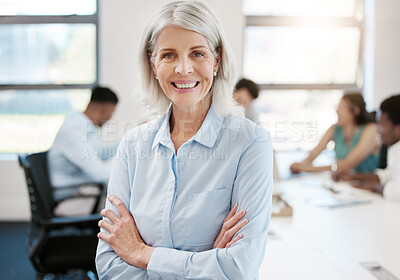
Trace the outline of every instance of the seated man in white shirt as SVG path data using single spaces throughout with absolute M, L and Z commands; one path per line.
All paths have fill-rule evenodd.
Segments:
M 60 202 L 54 211 L 57 216 L 67 216 L 89 214 L 93 208 L 96 200 L 94 197 L 82 197 L 81 194 L 93 191 L 93 187 L 84 186 L 90 183 L 107 185 L 111 170 L 111 166 L 109 161 L 115 154 L 118 143 L 109 146 L 104 145 L 101 138 L 100 127 L 110 119 L 115 111 L 118 99 L 115 93 L 107 88 L 101 87 L 97 87 L 92 90 L 91 99 L 86 109 L 83 113 L 79 112 L 75 112 L 67 116 L 55 139 L 55 140 L 48 154 L 48 164 L 51 183 L 54 189 L 53 193 L 56 200 L 60 200 L 67 197 L 77 197 Z
M 381 136 L 382 144 L 389 146 L 387 157 L 387 165 L 386 169 L 378 169 L 376 173 L 364 174 L 345 174 L 340 176 L 340 179 L 347 180 L 351 180 L 351 184 L 355 187 L 373 191 L 383 194 L 384 197 L 388 199 L 400 202 L 400 109 L 400 95 L 395 95 L 383 101 L 380 106 L 380 111 L 378 120 L 379 128 L 379 132 Z

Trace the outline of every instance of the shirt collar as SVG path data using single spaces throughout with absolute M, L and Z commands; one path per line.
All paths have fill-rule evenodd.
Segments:
M 216 113 L 212 104 L 200 128 L 192 139 L 197 142 L 211 149 L 214 146 L 223 124 L 224 118 Z M 153 148 L 159 144 L 169 147 L 173 149 L 173 145 L 170 134 L 170 127 L 169 122 L 172 111 L 172 104 L 162 122 L 160 127 L 154 139 L 152 147 Z
M 155 137 L 152 145 L 152 149 L 159 144 L 161 144 L 165 146 L 170 147 L 172 143 L 171 139 L 170 132 L 169 120 L 171 115 L 172 109 L 172 105 L 170 105 L 166 115 L 162 121 L 162 122 Z
M 206 116 L 206 117 L 201 126 L 199 130 L 193 138 L 193 140 L 209 148 L 213 147 L 216 141 L 222 127 L 224 119 L 225 118 L 219 115 L 218 115 L 213 106 L 212 104 Z
M 388 147 L 388 153 L 396 153 L 394 154 L 400 153 L 400 140 L 398 141 L 394 144 Z

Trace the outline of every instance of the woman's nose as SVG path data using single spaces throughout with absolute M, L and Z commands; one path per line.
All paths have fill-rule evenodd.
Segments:
M 176 73 L 180 75 L 187 75 L 192 73 L 193 71 L 193 69 L 191 61 L 187 58 L 183 58 L 178 60 L 175 70 Z

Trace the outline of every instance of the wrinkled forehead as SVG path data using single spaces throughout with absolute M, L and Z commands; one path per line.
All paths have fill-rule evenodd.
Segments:
M 208 48 L 212 49 L 212 42 L 203 34 L 202 33 L 192 29 L 179 26 L 175 25 L 167 25 L 158 32 L 154 38 L 155 39 L 153 47 L 156 48 L 160 40 L 160 38 L 164 39 L 165 38 L 164 34 L 168 32 L 169 30 L 168 35 L 170 38 L 179 38 L 183 36 L 190 38 L 192 40 L 194 39 L 203 41 L 207 46 Z M 184 31 L 182 32 L 173 32 L 175 31 Z
M 192 48 L 198 46 L 202 46 L 207 48 L 211 50 L 209 42 L 206 37 L 199 33 L 195 31 L 175 26 L 166 26 L 158 35 L 155 42 L 154 47 L 154 52 L 158 52 L 162 48 L 174 49 L 181 48 Z

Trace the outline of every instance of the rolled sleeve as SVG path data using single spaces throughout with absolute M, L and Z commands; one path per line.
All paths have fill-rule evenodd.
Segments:
M 187 260 L 193 253 L 188 252 L 184 251 L 181 251 L 174 249 L 157 247 L 153 252 L 148 265 L 147 268 L 149 279 L 185 279 L 185 264 Z

